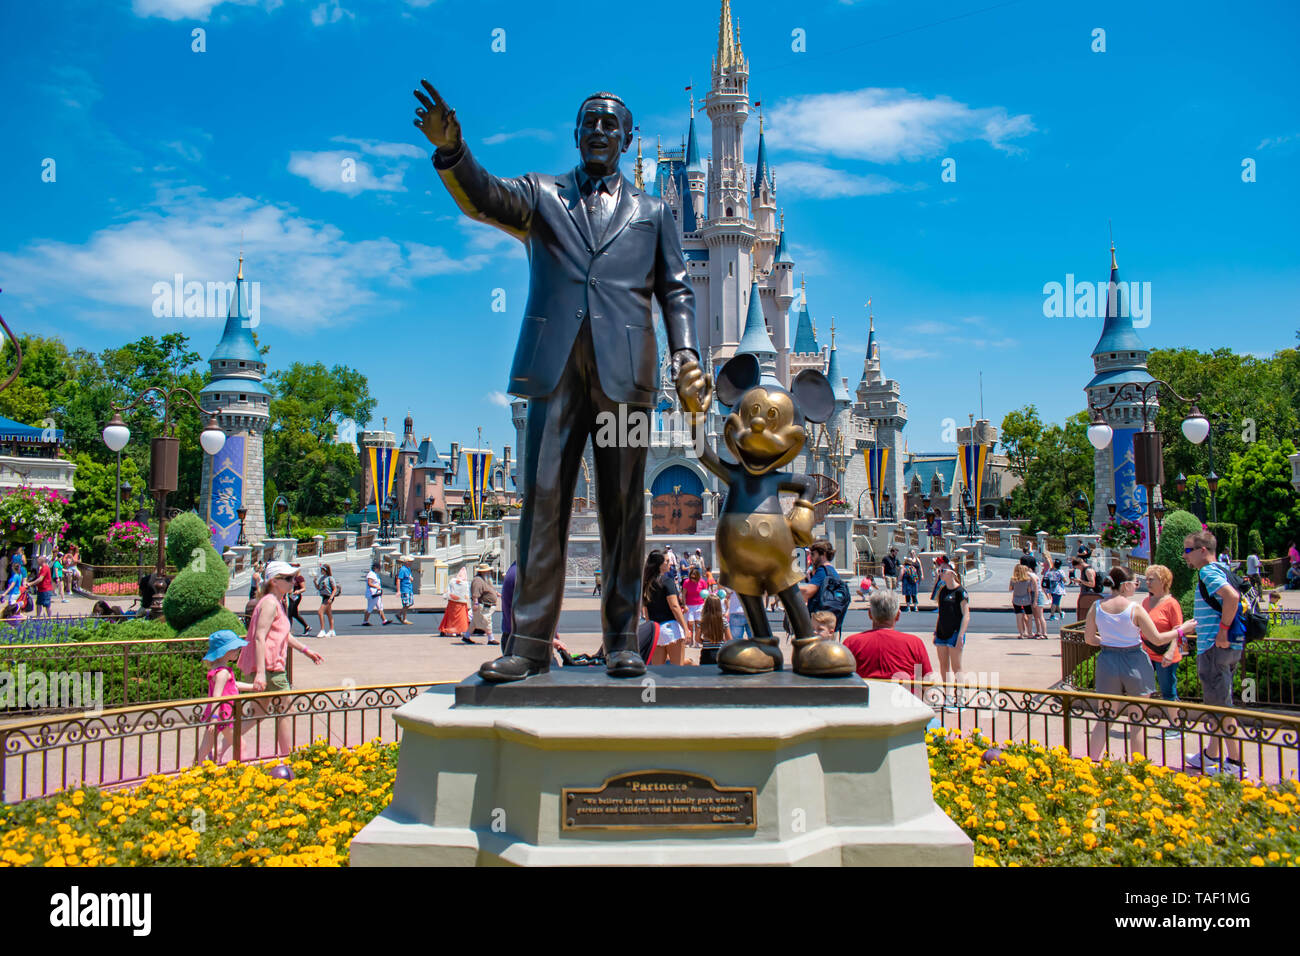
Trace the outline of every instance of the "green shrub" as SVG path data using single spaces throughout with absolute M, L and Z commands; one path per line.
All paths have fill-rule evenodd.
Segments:
M 1189 621 L 1193 619 L 1194 615 L 1194 605 L 1196 589 L 1192 588 L 1185 592 L 1180 599 L 1180 604 L 1184 620 Z
M 1241 556 L 1238 546 L 1238 529 L 1236 524 L 1228 522 L 1207 522 L 1207 530 L 1215 535 L 1217 546 L 1217 553 L 1222 553 L 1226 550 L 1235 559 Z
M 1265 557 L 1262 537 L 1257 528 L 1251 528 L 1248 534 L 1247 541 L 1247 554 L 1253 554 L 1261 558 Z
M 184 631 L 201 619 L 222 607 L 229 576 L 228 568 L 211 545 L 209 529 L 197 515 L 185 514 L 175 519 L 168 528 L 167 550 L 169 558 L 180 570 L 171 583 L 164 597 L 163 610 L 168 623 L 179 632 Z
M 207 613 L 176 634 L 178 638 L 206 638 L 215 631 L 225 629 L 233 631 L 237 634 L 243 636 L 246 632 L 243 621 L 233 612 L 226 608 L 222 607 Z
M 1201 531 L 1201 521 L 1187 511 L 1176 510 L 1166 515 L 1156 549 L 1155 563 L 1168 567 L 1173 576 L 1171 594 L 1182 594 L 1190 590 L 1194 583 L 1194 572 L 1185 562 L 1183 552 L 1183 542 L 1186 536 Z

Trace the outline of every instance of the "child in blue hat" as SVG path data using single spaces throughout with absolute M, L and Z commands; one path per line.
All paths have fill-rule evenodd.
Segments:
M 214 631 L 209 637 L 208 653 L 201 659 L 214 665 L 207 673 L 210 698 L 235 697 L 242 691 L 246 692 L 254 690 L 251 683 L 237 681 L 231 666 L 235 661 L 240 650 L 248 643 L 229 629 Z M 202 718 L 206 726 L 196 754 L 196 764 L 211 759 L 222 764 L 226 752 L 233 749 L 233 704 L 229 702 L 208 704 Z M 218 715 L 219 723 L 206 723 L 212 719 L 215 710 Z

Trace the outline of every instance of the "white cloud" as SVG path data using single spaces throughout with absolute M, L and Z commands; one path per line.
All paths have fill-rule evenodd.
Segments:
M 1278 146 L 1300 138 L 1300 134 L 1293 133 L 1286 135 L 1262 139 L 1255 149 L 1264 149 Z
M 202 160 L 203 156 L 202 150 L 197 146 L 192 143 L 183 141 L 170 141 L 162 144 L 164 148 L 174 151 L 183 159 L 189 162 L 196 163 Z
M 92 76 L 82 67 L 67 65 L 57 65 L 50 69 L 47 81 L 41 84 L 42 89 L 57 99 L 65 106 L 75 109 L 87 109 L 102 98 L 102 92 Z
M 780 164 L 777 168 L 777 180 L 783 193 L 787 190 L 816 198 L 838 198 L 842 197 L 885 194 L 908 188 L 886 177 L 874 174 L 854 174 L 824 166 L 812 162 L 796 161 Z
M 160 17 L 172 21 L 185 19 L 208 20 L 213 9 L 223 3 L 230 3 L 242 6 L 256 5 L 260 0 L 132 0 L 132 12 L 139 17 Z M 266 4 L 267 9 L 273 9 L 281 5 L 279 0 L 270 0 Z
M 332 142 L 346 143 L 355 146 L 365 153 L 383 158 L 423 158 L 429 155 L 427 151 L 413 144 L 376 141 L 338 135 L 331 138 Z
M 939 353 L 930 349 L 903 347 L 890 347 L 886 350 L 882 349 L 884 359 L 906 361 L 939 358 Z
M 193 186 L 177 190 L 162 189 L 154 202 L 131 221 L 102 228 L 80 244 L 38 238 L 15 253 L 0 253 L 0 274 L 11 276 L 5 290 L 34 315 L 57 313 L 75 315 L 83 321 L 160 330 L 178 328 L 195 335 L 215 334 L 220 317 L 173 319 L 152 316 L 153 283 L 170 282 L 178 272 L 188 281 L 225 282 L 232 279 L 242 231 L 246 278 L 260 283 L 260 313 L 267 324 L 294 323 L 306 328 L 349 321 L 362 311 L 382 305 L 387 294 L 428 276 L 480 270 L 494 258 L 487 251 L 460 256 L 443 248 L 387 238 L 349 240 L 338 226 L 298 215 L 293 209 L 241 196 L 214 199 Z
M 403 183 L 405 165 L 378 175 L 370 164 L 347 152 L 329 150 L 320 152 L 295 151 L 291 153 L 288 165 L 288 172 L 306 179 L 314 186 L 322 191 L 343 193 L 351 196 L 366 191 L 405 192 Z
M 900 89 L 867 88 L 861 90 L 809 95 L 781 101 L 767 114 L 766 134 L 771 147 L 886 163 L 938 156 L 958 142 L 983 141 L 1000 150 L 1011 152 L 1017 149 L 1006 142 L 1036 131 L 1028 114 L 1011 115 L 1004 107 L 973 108 L 944 96 L 930 98 Z
M 500 391 L 492 391 L 487 394 L 486 398 L 491 404 L 502 407 L 509 407 L 511 403 L 511 397 L 505 393 Z
M 318 26 L 338 22 L 345 17 L 349 19 L 355 19 L 355 15 L 341 6 L 338 0 L 327 0 L 312 10 L 310 16 L 313 25 Z
M 539 128 L 525 128 L 511 132 L 500 132 L 483 137 L 482 142 L 486 145 L 497 145 L 514 139 L 527 138 L 550 140 L 555 137 L 550 130 Z

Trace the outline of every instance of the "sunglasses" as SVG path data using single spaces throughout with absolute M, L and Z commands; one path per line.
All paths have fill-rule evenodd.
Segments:
M 1189 554 L 1193 552 L 1198 550 L 1202 550 L 1204 546 L 1197 546 L 1199 547 L 1184 548 L 1184 554 Z

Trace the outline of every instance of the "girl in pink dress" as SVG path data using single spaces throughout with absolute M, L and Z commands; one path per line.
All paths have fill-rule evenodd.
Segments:
M 209 649 L 203 660 L 214 665 L 208 672 L 208 697 L 213 698 L 233 698 L 243 691 L 252 691 L 253 684 L 237 681 L 232 666 L 240 650 L 248 644 L 231 630 L 218 630 L 209 635 Z M 233 704 L 229 702 L 209 704 L 201 718 L 206 725 L 196 753 L 195 764 L 211 759 L 224 764 L 227 752 L 233 749 Z M 220 722 L 210 724 L 215 712 Z

